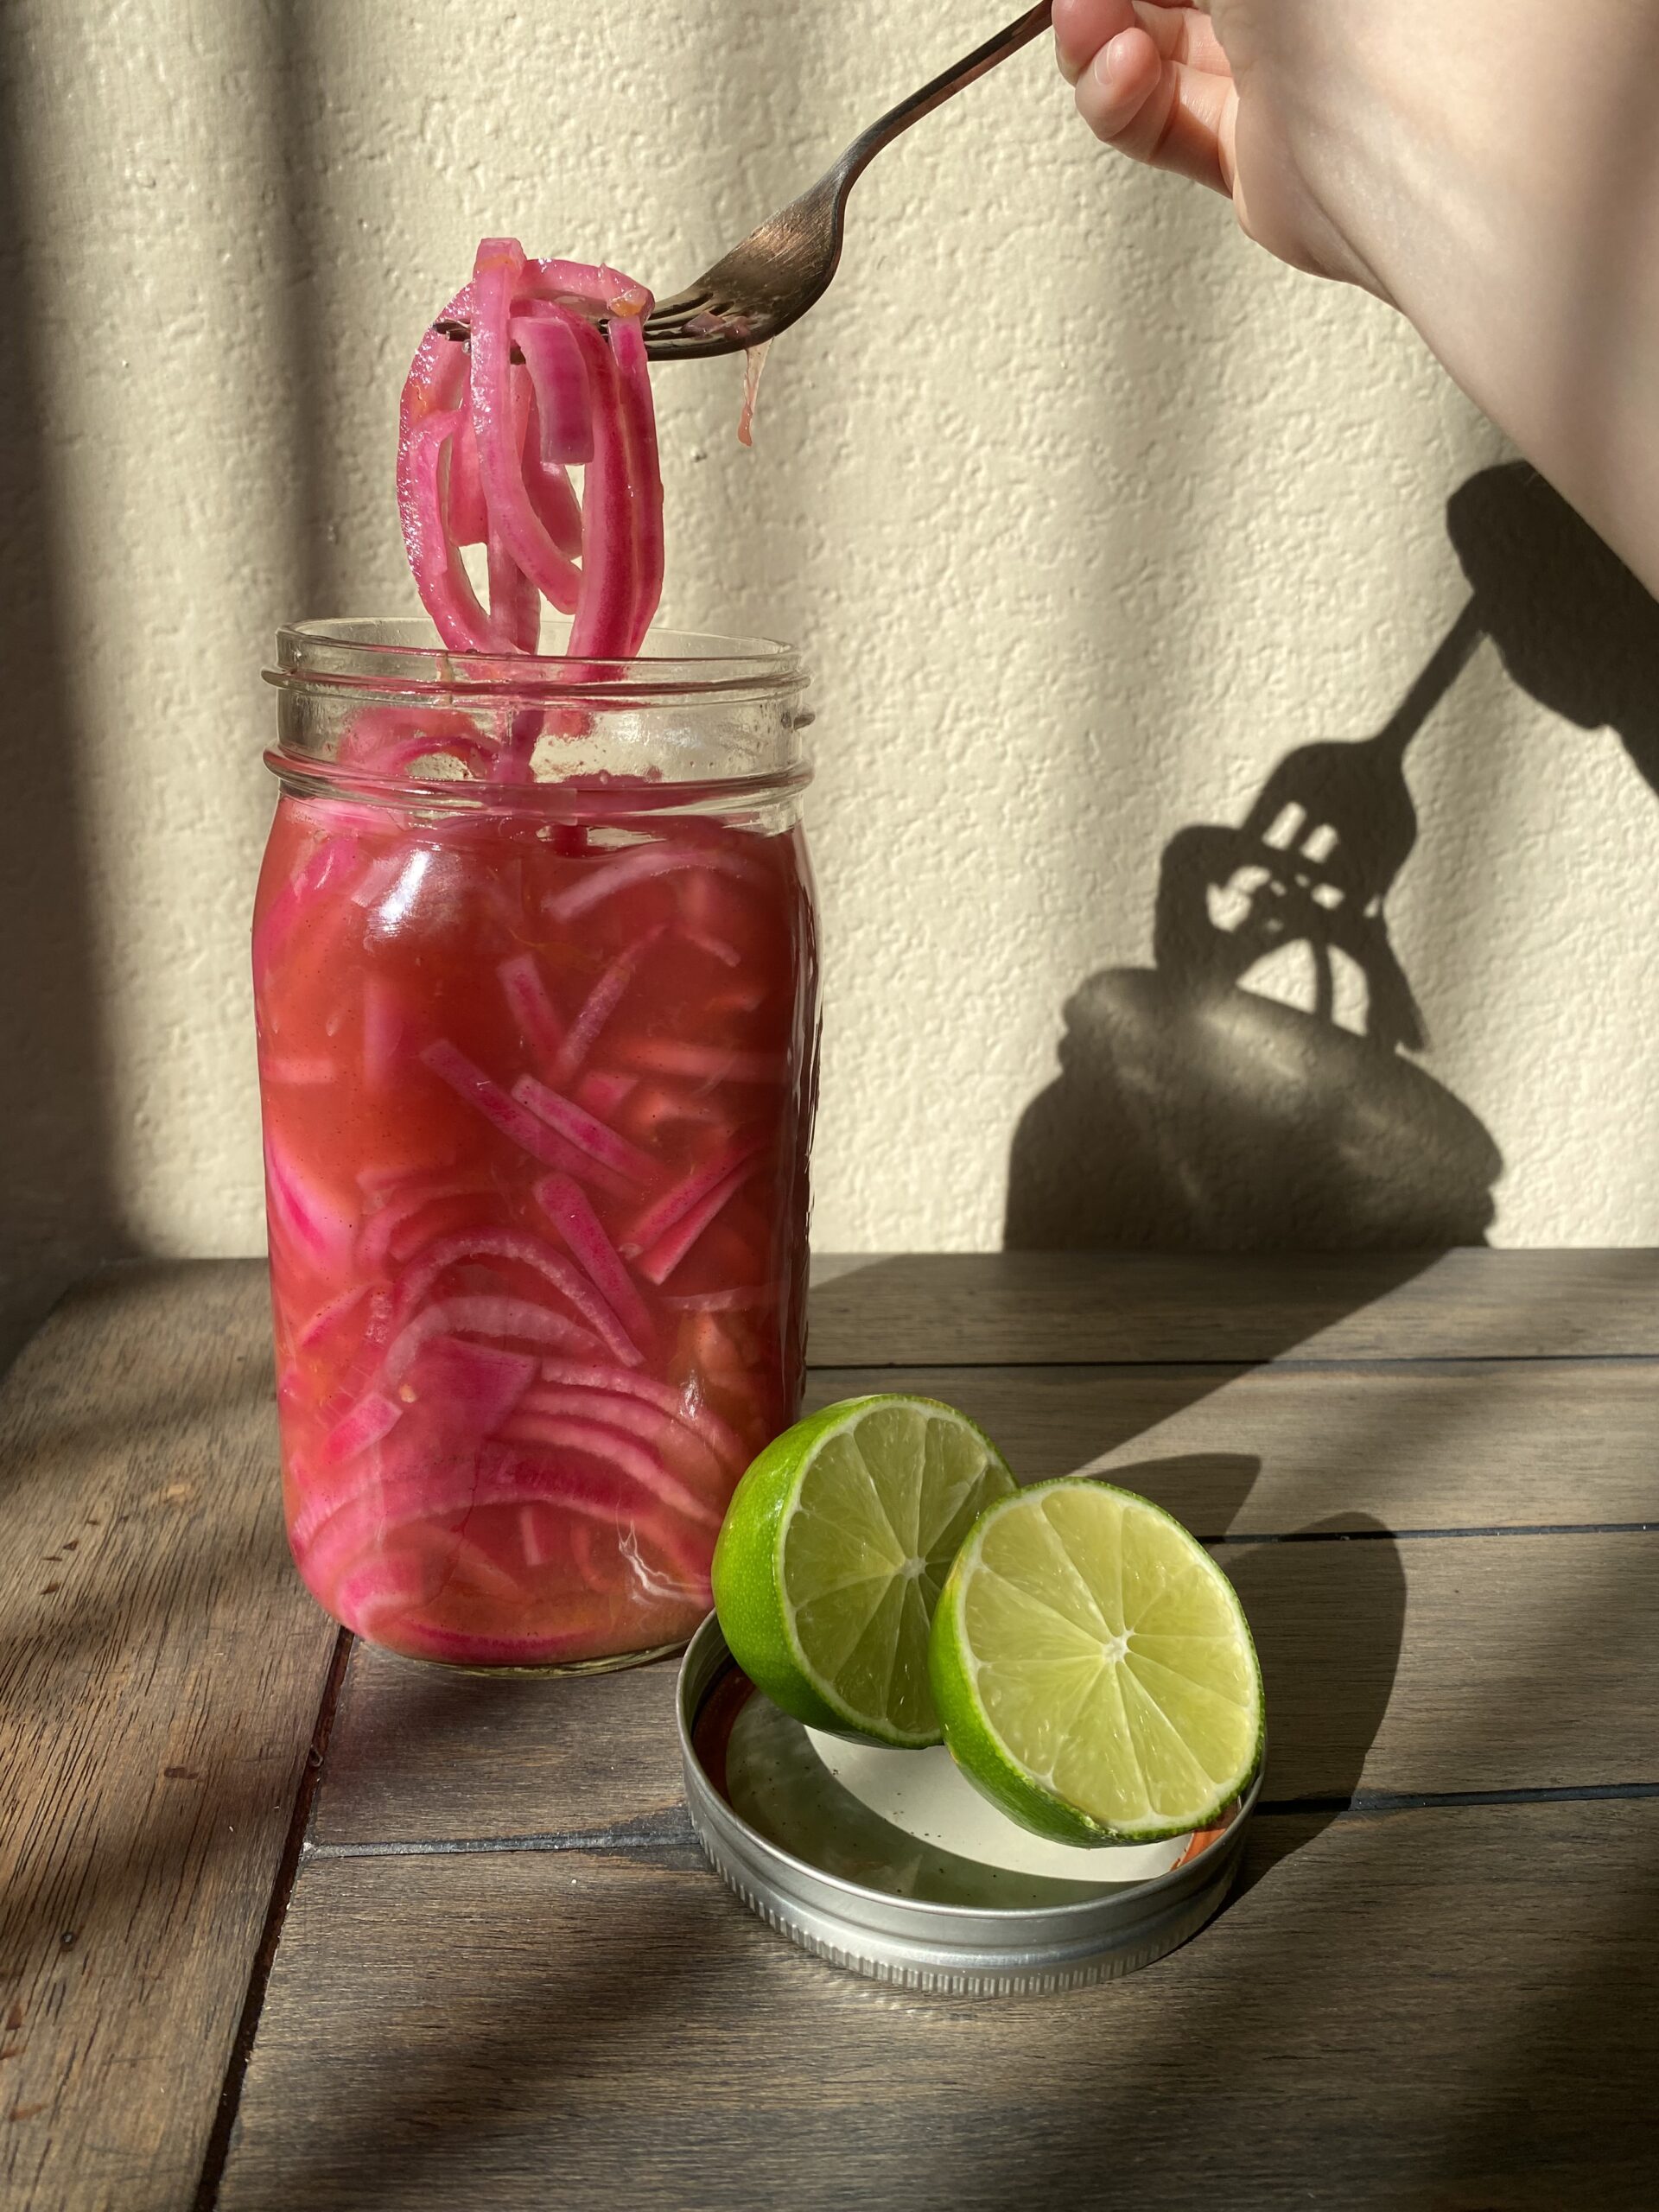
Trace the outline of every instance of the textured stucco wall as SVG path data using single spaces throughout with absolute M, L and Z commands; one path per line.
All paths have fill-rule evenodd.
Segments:
M 734 445 L 735 365 L 702 364 L 660 373 L 674 621 L 801 640 L 816 664 L 820 773 L 810 809 L 830 948 L 817 1236 L 828 1248 L 984 1247 L 1010 1231 L 1020 1239 L 1397 1241 L 1490 1231 L 1494 1242 L 1643 1242 L 1659 1236 L 1659 1124 L 1649 916 L 1659 880 L 1659 656 L 1645 603 L 1608 589 L 1559 516 L 1503 463 L 1503 444 L 1401 327 L 1366 300 L 1293 277 L 1237 238 L 1221 204 L 1116 164 L 1086 140 L 1040 48 L 920 128 L 860 186 L 842 279 L 810 322 L 773 350 L 753 454 Z M 420 326 L 488 230 L 515 230 L 532 250 L 605 256 L 669 289 L 809 178 L 867 117 L 997 22 L 997 4 L 563 1 L 13 1 L 2 14 L 10 414 L 5 500 L 6 988 L 4 1229 L 14 1300 L 29 1304 L 94 1251 L 251 1251 L 261 1242 L 244 918 L 271 793 L 257 760 L 270 711 L 257 672 L 280 619 L 408 604 L 389 483 L 397 384 Z M 1528 689 L 1484 641 L 1402 756 L 1419 821 L 1387 906 L 1392 944 L 1430 1037 L 1420 1063 L 1343 1038 L 1364 996 L 1339 962 L 1330 1020 L 1274 1014 L 1263 996 L 1313 1007 L 1312 958 L 1296 949 L 1196 1008 L 1182 988 L 1249 901 L 1241 840 L 1176 842 L 1159 976 L 1150 969 L 1161 855 L 1194 824 L 1237 824 L 1287 753 L 1383 730 L 1469 596 L 1446 503 L 1464 486 L 1465 555 Z M 1369 785 L 1332 786 L 1362 846 L 1399 787 L 1374 753 Z

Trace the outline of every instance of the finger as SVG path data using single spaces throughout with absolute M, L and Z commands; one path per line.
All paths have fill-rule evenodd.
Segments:
M 1225 73 L 1229 64 L 1208 16 L 1198 0 L 1188 5 L 1183 0 L 1055 0 L 1053 18 L 1058 58 L 1062 74 L 1073 85 L 1100 48 L 1124 30 L 1138 26 L 1147 29 L 1165 58 Z
M 1080 116 L 1103 141 L 1152 166 L 1185 175 L 1227 195 L 1231 190 L 1231 117 L 1236 98 L 1230 79 L 1186 64 L 1165 60 L 1149 33 L 1141 27 L 1120 34 L 1096 54 L 1077 81 L 1075 98 Z
M 1122 32 L 1136 28 L 1138 17 L 1132 0 L 1054 0 L 1052 17 L 1058 60 L 1062 74 L 1073 86 L 1102 48 Z
M 1136 0 L 1135 13 L 1164 58 L 1219 74 L 1230 74 L 1230 64 L 1207 13 L 1189 6 L 1154 4 L 1152 0 Z
M 1074 91 L 1077 111 L 1097 137 L 1139 157 L 1150 133 L 1161 130 L 1164 121 L 1165 65 L 1148 35 L 1138 25 L 1119 33 L 1095 54 L 1079 77 Z

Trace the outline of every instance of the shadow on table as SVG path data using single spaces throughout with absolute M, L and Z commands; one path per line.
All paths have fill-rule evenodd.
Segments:
M 1251 1625 L 1262 1670 L 1270 1735 L 1263 1819 L 1306 1815 L 1299 1822 L 1298 1848 L 1350 1807 L 1360 1789 L 1365 1763 L 1388 1712 L 1403 1642 L 1407 1603 L 1407 1580 L 1398 1546 L 1389 1530 L 1366 1515 L 1344 1514 L 1323 1520 L 1272 1542 L 1224 1548 L 1218 1559 L 1236 1586 Z
M 24 1421 L 14 1425 L 3 1467 L 13 1580 L 0 1645 L 4 1720 L 17 1769 L 5 1775 L 13 1847 L 0 1911 L 0 1974 L 29 1976 L 67 1929 L 125 1927 L 147 1892 L 175 1878 L 188 1891 L 226 1839 L 270 1815 L 273 1758 L 251 1757 L 227 1690 L 223 1738 L 215 1740 L 182 1687 L 204 1643 L 232 1675 L 251 1656 L 238 1642 L 279 1577 L 292 1575 L 276 1511 L 274 1459 L 267 1462 L 271 1375 L 263 1342 L 252 1351 L 235 1301 L 220 1302 L 208 1326 L 181 1332 L 192 1265 L 110 1268 L 69 1294 L 53 1325 L 57 1349 L 43 1342 Z M 147 1790 L 116 1760 L 109 1771 L 87 1753 L 124 1724 L 137 1742 L 150 1725 L 158 1756 L 153 1789 Z M 120 1313 L 128 1301 L 155 1294 L 154 1358 L 130 1356 L 137 1338 L 121 1334 Z M 41 1765 L 54 1744 L 74 1750 L 60 1775 Z M 189 1746 L 182 1765 L 166 1765 L 168 1739 Z M 133 1707 L 130 1725 L 110 1717 L 126 1700 Z M 264 1285 L 252 1284 L 251 1304 L 264 1315 Z M 150 1680 L 174 1685 L 176 1708 Z
M 1207 1543 L 1226 1538 L 1261 1470 L 1262 1462 L 1255 1454 L 1206 1452 L 1179 1454 L 1127 1463 L 1115 1462 L 1103 1471 L 1103 1478 L 1153 1499 Z
M 1196 1453 L 1111 1465 L 1107 1479 L 1154 1499 L 1207 1541 L 1244 1605 L 1261 1663 L 1269 1730 L 1268 1769 L 1257 1825 L 1284 1823 L 1251 1853 L 1243 1892 L 1351 1807 L 1389 1704 L 1403 1641 L 1408 1590 L 1403 1564 L 1392 1533 L 1369 1515 L 1346 1511 L 1259 1542 L 1243 1536 L 1224 1543 L 1260 1471 L 1260 1459 L 1245 1453 Z
M 640 2047 L 658 2051 L 669 2101 L 677 2055 L 663 2020 L 723 2003 L 734 2016 L 751 1997 L 746 1936 L 772 1942 L 707 1874 L 617 1881 L 619 1863 L 531 1853 L 497 1858 L 480 1880 L 477 1857 L 379 1861 L 372 1901 L 357 1867 L 322 1867 L 302 1877 L 244 2096 L 242 2128 L 228 2166 L 226 2198 L 241 2212 L 289 2212 L 289 2207 L 508 2202 L 607 2205 L 630 2202 L 625 2161 L 668 2154 L 638 2093 Z M 594 2107 L 594 2085 L 613 2069 L 634 2101 Z M 322 2052 L 307 1995 L 320 1986 L 332 1995 Z M 361 1991 L 338 1975 L 338 1956 L 354 1945 L 365 1961 Z M 397 1914 L 426 1925 L 432 1943 L 386 1938 Z M 459 1933 L 464 1953 L 455 1973 L 443 1974 L 442 1953 Z M 333 2086 L 319 2097 L 311 2069 L 326 2063 Z M 497 1953 L 480 1976 L 478 1942 Z M 429 2031 L 434 2005 L 442 2006 L 442 2033 Z M 587 2125 L 569 2129 L 572 2107 Z
M 464 1675 L 358 1644 L 353 1655 L 330 1739 L 327 1786 L 316 1809 L 312 1840 L 325 1845 L 404 1837 L 435 1841 L 538 1838 L 571 1847 L 692 1846 L 674 1751 L 677 1661 L 563 1680 Z

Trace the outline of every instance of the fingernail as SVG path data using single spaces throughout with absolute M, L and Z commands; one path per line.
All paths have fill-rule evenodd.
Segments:
M 1096 72 L 1104 88 L 1109 92 L 1120 87 L 1127 73 L 1128 56 L 1123 44 L 1123 33 L 1112 39 L 1103 50 L 1096 63 Z

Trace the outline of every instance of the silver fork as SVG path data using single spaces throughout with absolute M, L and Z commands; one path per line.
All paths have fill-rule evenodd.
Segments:
M 1045 0 L 885 114 L 855 139 L 817 185 L 768 219 L 692 284 L 656 305 L 644 324 L 647 353 L 654 360 L 677 360 L 723 354 L 764 344 L 803 316 L 828 289 L 842 254 L 846 201 L 853 186 L 874 157 L 902 132 L 1042 33 L 1051 22 L 1052 0 Z
M 656 305 L 645 323 L 647 355 L 655 361 L 717 356 L 764 344 L 801 317 L 822 296 L 836 273 L 842 246 L 845 204 L 853 185 L 875 156 L 903 131 L 1039 35 L 1052 21 L 1052 0 L 1042 2 L 880 118 L 857 137 L 816 186 L 767 219 L 690 287 Z M 463 343 L 470 337 L 466 322 L 446 318 L 433 326 L 444 335 Z

